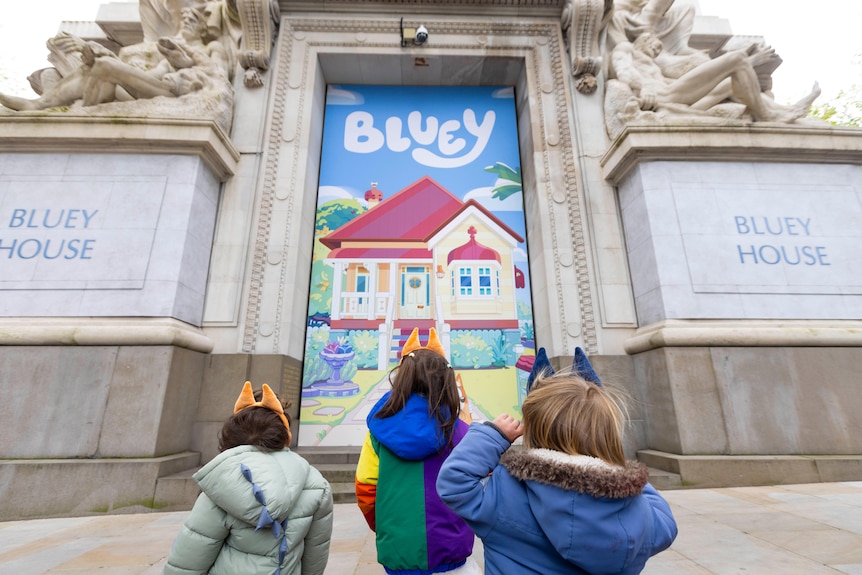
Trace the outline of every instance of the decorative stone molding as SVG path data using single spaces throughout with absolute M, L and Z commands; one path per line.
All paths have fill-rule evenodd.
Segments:
M 291 58 L 294 40 L 289 26 L 284 26 L 281 31 L 279 60 L 281 64 L 275 80 L 274 99 L 270 121 L 269 139 L 266 143 L 266 163 L 264 169 L 263 185 L 254 242 L 253 262 L 250 275 L 249 290 L 241 351 L 255 353 L 260 323 L 260 315 L 262 292 L 271 225 L 273 205 L 276 198 L 276 181 L 279 170 L 279 152 L 284 132 L 285 114 Z
M 616 139 L 600 161 L 605 179 L 616 186 L 637 164 L 648 161 L 755 161 L 847 164 L 862 165 L 862 129 L 813 127 L 802 125 L 771 125 L 703 126 L 683 124 L 662 126 L 630 126 Z
M 46 112 L 40 114 L 0 115 L 0 152 L 83 153 L 141 153 L 142 149 L 152 154 L 176 154 L 200 157 L 220 181 L 225 181 L 235 174 L 240 156 L 230 139 L 216 121 L 189 119 L 148 118 L 114 118 L 84 115 L 80 116 L 59 115 Z
M 777 321 L 759 320 L 665 320 L 638 329 L 635 335 L 625 342 L 625 351 L 631 355 L 663 347 L 862 347 L 862 321 L 816 320 Z
M 576 160 L 573 149 L 574 139 L 565 115 L 559 112 L 567 108 L 566 93 L 561 87 L 564 75 L 563 57 L 564 51 L 559 42 L 549 42 L 551 65 L 555 79 L 554 85 L 559 87 L 553 93 L 556 113 L 550 117 L 546 112 L 540 115 L 543 122 L 550 122 L 552 117 L 556 119 L 556 127 L 562 145 L 559 150 L 563 158 L 565 204 L 568 214 L 567 220 L 569 228 L 567 236 L 568 245 L 559 245 L 559 239 L 563 237 L 558 232 L 553 234 L 554 240 L 554 261 L 558 261 L 565 256 L 569 256 L 569 250 L 574 249 L 574 271 L 577 284 L 580 329 L 572 329 L 574 322 L 564 317 L 565 303 L 569 299 L 562 286 L 559 266 L 555 266 L 557 299 L 561 304 L 560 310 L 562 326 L 566 329 L 563 339 L 567 342 L 565 349 L 572 347 L 568 340 L 580 336 L 583 348 L 589 353 L 598 353 L 595 318 L 586 249 L 584 238 L 585 230 L 581 211 L 577 175 Z M 545 157 L 546 181 L 551 181 L 549 158 L 546 150 Z M 556 201 L 556 195 L 551 191 L 550 201 Z M 534 61 L 537 66 L 540 62 Z
M 333 12 L 346 11 L 353 11 L 390 13 L 394 10 L 409 11 L 420 9 L 425 13 L 444 14 L 449 16 L 474 14 L 487 15 L 492 9 L 495 17 L 524 15 L 539 16 L 558 15 L 567 0 L 393 0 L 326 0 L 326 10 Z M 320 0 L 280 0 L 281 13 L 292 13 L 309 11 L 318 12 L 322 9 Z
M 197 328 L 181 321 L 169 318 L 154 318 L 150 319 L 130 318 L 0 318 L 0 345 L 31 346 L 169 346 L 180 347 L 208 354 L 213 348 L 213 342 Z
M 245 86 L 252 88 L 263 86 L 262 72 L 269 68 L 271 50 L 280 17 L 279 4 L 274 0 L 236 0 L 236 6 L 243 30 L 239 55 L 239 62 L 245 71 L 243 79 Z
M 600 33 L 611 13 L 613 8 L 613 0 L 568 0 L 561 17 L 561 24 L 568 48 L 572 74 L 576 79 L 576 87 L 579 92 L 586 94 L 592 94 L 597 89 L 597 77 L 602 68 L 602 61 L 599 43 Z

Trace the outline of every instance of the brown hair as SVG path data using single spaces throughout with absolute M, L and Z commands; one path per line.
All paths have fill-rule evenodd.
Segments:
M 249 407 L 233 415 L 225 422 L 219 435 L 219 451 L 224 451 L 240 445 L 251 445 L 265 452 L 275 451 L 283 449 L 290 439 L 287 429 L 277 413 L 265 407 Z
M 434 416 L 447 444 L 451 444 L 455 426 L 459 416 L 460 404 L 454 370 L 445 358 L 436 352 L 424 349 L 417 349 L 403 358 L 400 365 L 389 374 L 392 387 L 391 394 L 386 402 L 374 416 L 383 419 L 394 415 L 403 409 L 412 394 L 417 394 L 427 398 L 429 414 Z
M 552 376 L 538 379 L 522 404 L 524 431 L 524 445 L 528 448 L 545 448 L 573 455 L 586 455 L 599 458 L 610 464 L 625 465 L 625 457 L 623 447 L 623 430 L 626 414 L 622 396 L 619 392 L 588 382 L 579 376 L 571 373 L 559 373 Z

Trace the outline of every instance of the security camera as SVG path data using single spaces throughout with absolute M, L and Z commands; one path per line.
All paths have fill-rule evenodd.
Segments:
M 414 43 L 417 45 L 421 45 L 425 43 L 428 39 L 429 34 L 427 29 L 424 25 L 420 25 L 416 30 L 415 38 Z

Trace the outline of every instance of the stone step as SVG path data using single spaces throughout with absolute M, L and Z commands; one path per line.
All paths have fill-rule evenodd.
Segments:
M 294 452 L 300 455 L 313 465 L 324 464 L 353 464 L 354 466 L 358 463 L 361 446 L 347 446 L 345 447 L 302 447 L 292 448 Z
M 355 474 L 359 451 L 359 447 L 355 448 L 318 448 L 297 451 L 322 473 L 331 486 L 334 502 L 339 503 L 355 503 Z M 197 471 L 197 467 L 158 479 L 156 490 L 155 504 L 162 510 L 182 510 L 191 508 L 200 491 L 192 476 Z M 682 489 L 683 485 L 679 474 L 649 466 L 650 482 L 658 490 Z
M 311 463 L 331 484 L 336 483 L 348 483 L 353 484 L 355 479 L 356 467 L 356 463 Z
M 330 483 L 334 503 L 356 503 L 355 486 L 354 482 L 349 483 L 343 482 L 341 483 Z
M 174 474 L 158 478 L 156 484 L 154 500 L 154 506 L 161 511 L 178 511 L 191 509 L 200 493 L 200 488 L 194 480 L 193 475 L 201 467 L 194 467 Z
M 361 447 L 348 447 L 324 448 L 319 447 L 294 450 L 320 471 L 331 485 L 335 502 L 340 503 L 355 502 L 355 473 Z M 157 479 L 154 505 L 159 509 L 165 511 L 186 510 L 191 509 L 200 492 L 200 490 L 192 475 L 201 467 L 193 467 L 174 474 Z
M 723 455 L 684 455 L 652 450 L 640 450 L 637 458 L 650 468 L 663 469 L 680 476 L 683 488 L 706 488 L 798 484 L 821 482 L 857 481 L 862 480 L 862 455 L 857 454 L 841 455 Z
M 657 490 L 663 490 L 682 489 L 683 487 L 680 475 L 675 473 L 654 468 L 648 467 L 649 473 L 649 481 Z

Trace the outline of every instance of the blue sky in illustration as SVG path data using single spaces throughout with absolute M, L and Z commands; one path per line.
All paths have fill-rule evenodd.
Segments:
M 327 93 L 318 205 L 337 198 L 356 198 L 364 203 L 364 194 L 374 181 L 386 197 L 390 197 L 426 174 L 463 201 L 474 198 L 524 238 L 525 234 L 522 193 L 513 194 L 505 202 L 490 197 L 498 176 L 483 169 L 500 161 L 514 169 L 520 167 L 513 87 L 368 86 L 330 85 Z M 515 258 L 526 263 L 526 255 L 523 242 Z

